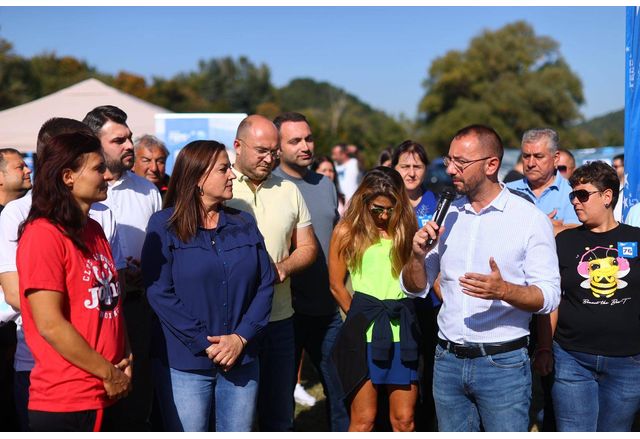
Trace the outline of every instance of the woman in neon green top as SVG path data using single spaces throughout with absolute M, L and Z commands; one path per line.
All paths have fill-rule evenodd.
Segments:
M 377 409 L 377 391 L 385 391 L 389 393 L 391 425 L 395 431 L 412 431 L 414 427 L 413 416 L 417 393 L 417 341 L 418 333 L 413 302 L 402 293 L 399 282 L 400 271 L 410 256 L 412 239 L 417 227 L 416 219 L 399 172 L 385 167 L 377 167 L 367 173 L 351 200 L 344 217 L 334 230 L 329 251 L 329 274 L 332 293 L 347 317 L 334 348 L 333 358 L 345 395 L 349 399 L 351 416 L 349 431 L 370 431 L 373 427 Z M 353 299 L 345 286 L 346 271 L 350 272 L 354 294 Z

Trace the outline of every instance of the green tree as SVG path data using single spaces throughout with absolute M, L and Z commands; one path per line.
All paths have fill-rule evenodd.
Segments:
M 95 77 L 106 82 L 112 82 L 111 77 L 104 75 L 100 75 L 94 67 L 90 66 L 84 61 L 68 56 L 59 57 L 53 52 L 47 52 L 30 58 L 30 63 L 33 71 L 37 78 L 39 85 L 39 95 L 44 96 L 75 84 L 88 78 Z
M 29 101 L 39 96 L 39 84 L 28 59 L 24 59 L 14 53 L 12 43 L 0 37 L 0 110 L 12 107 Z
M 375 109 L 344 90 L 325 82 L 318 82 L 308 78 L 299 78 L 293 80 L 284 87 L 278 90 L 278 100 L 282 111 L 297 111 L 303 113 L 308 119 L 314 132 L 317 154 L 328 154 L 332 146 L 338 143 L 354 143 L 361 147 L 367 166 L 373 166 L 380 150 L 390 145 L 395 145 L 404 140 L 406 134 L 403 125 L 383 112 Z
M 222 112 L 241 112 L 254 113 L 258 105 L 272 100 L 274 91 L 270 78 L 270 69 L 265 65 L 256 66 L 244 56 L 235 60 L 229 56 L 224 58 L 212 59 L 205 61 L 200 61 L 198 71 L 191 74 L 186 78 L 188 83 L 204 100 L 208 102 L 210 107 L 209 111 Z
M 464 51 L 451 51 L 433 61 L 423 85 L 427 91 L 419 105 L 421 132 L 421 140 L 442 152 L 446 151 L 451 137 L 457 130 L 468 124 L 479 123 L 490 125 L 499 132 L 507 146 L 519 146 L 520 137 L 525 130 L 535 127 L 550 127 L 559 131 L 561 137 L 569 131 L 572 123 L 582 118 L 577 107 L 584 102 L 581 81 L 561 56 L 557 42 L 548 37 L 536 36 L 532 26 L 520 20 L 495 31 L 486 31 L 471 40 L 469 47 Z

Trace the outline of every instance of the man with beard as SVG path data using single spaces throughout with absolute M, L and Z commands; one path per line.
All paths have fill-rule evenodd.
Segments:
M 329 370 L 330 354 L 342 321 L 336 302 L 330 290 L 327 260 L 330 242 L 333 229 L 339 218 L 337 210 L 337 196 L 335 186 L 329 179 L 318 173 L 309 170 L 308 166 L 312 163 L 315 144 L 310 127 L 304 115 L 292 112 L 282 114 L 275 118 L 274 123 L 279 130 L 281 155 L 279 167 L 274 170 L 273 174 L 294 183 L 302 194 L 309 209 L 314 230 L 319 246 L 317 258 L 309 268 L 291 276 L 291 285 L 294 314 L 294 323 L 296 347 L 296 370 L 298 370 L 304 349 L 319 373 L 324 392 L 327 398 L 328 419 L 331 431 L 347 431 L 349 421 L 345 406 L 338 398 L 340 392 Z
M 529 323 L 532 313 L 547 314 L 557 308 L 560 300 L 560 279 L 552 225 L 547 217 L 531 203 L 514 194 L 497 180 L 503 153 L 502 140 L 493 129 L 480 125 L 472 125 L 461 130 L 454 136 L 444 162 L 457 192 L 462 195 L 453 201 L 441 226 L 432 221 L 420 229 L 413 238 L 412 255 L 402 272 L 401 283 L 406 295 L 424 297 L 439 278 L 443 304 L 438 316 L 439 338 L 435 353 L 433 391 L 440 431 L 479 431 L 481 425 L 488 431 L 528 431 L 531 394 L 531 372 L 527 347 L 529 339 Z
M 291 297 L 290 276 L 310 266 L 316 258 L 317 246 L 309 211 L 297 186 L 271 173 L 279 154 L 278 131 L 274 124 L 263 116 L 250 115 L 239 124 L 234 143 L 237 158 L 232 168 L 237 178 L 233 180 L 233 199 L 226 202 L 227 206 L 246 211 L 255 217 L 260 231 L 264 237 L 267 251 L 274 265 L 276 281 L 270 320 L 264 331 L 259 353 L 260 375 L 258 398 L 258 426 L 261 431 L 293 431 L 294 403 L 293 395 L 296 380 L 293 311 Z
M 109 186 L 107 200 L 103 202 L 114 212 L 120 239 L 122 253 L 128 262 L 125 272 L 124 314 L 135 363 L 131 394 L 119 402 L 120 424 L 117 428 L 123 431 L 147 431 L 151 429 L 149 420 L 153 395 L 149 354 L 151 312 L 144 293 L 140 269 L 140 257 L 148 221 L 151 215 L 161 209 L 161 196 L 154 184 L 130 171 L 134 163 L 134 154 L 131 131 L 126 123 L 127 117 L 125 112 L 115 106 L 108 105 L 95 108 L 86 115 L 83 121 L 100 140 L 104 153 L 107 167 L 114 177 Z

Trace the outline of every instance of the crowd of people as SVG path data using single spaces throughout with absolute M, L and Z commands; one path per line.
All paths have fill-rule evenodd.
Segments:
M 196 140 L 182 147 L 170 176 L 166 173 L 167 147 L 153 135 L 133 137 L 124 110 L 108 105 L 90 110 L 82 121 L 56 117 L 44 122 L 38 134 L 35 179 L 17 149 L 0 149 L 0 265 L 3 371 L 11 357 L 11 376 L 0 388 L 3 402 L 9 401 L 15 413 L 1 429 L 27 431 L 292 431 L 302 358 L 315 366 L 326 398 L 326 422 L 331 431 L 371 431 L 382 427 L 397 431 L 529 431 L 533 381 L 541 376 L 545 404 L 535 420 L 544 431 L 630 431 L 640 404 L 640 338 L 640 301 L 634 300 L 640 273 L 638 208 L 633 206 L 624 225 L 618 212 L 624 180 L 624 156 L 614 158 L 613 167 L 599 160 L 578 167 L 552 129 L 531 129 L 523 134 L 519 166 L 503 182 L 497 177 L 503 155 L 502 139 L 493 128 L 482 125 L 465 126 L 453 136 L 444 163 L 456 194 L 439 195 L 424 188 L 429 159 L 423 146 L 409 139 L 380 153 L 378 165 L 365 173 L 356 145 L 337 144 L 328 156 L 316 156 L 312 128 L 302 113 L 283 113 L 273 120 L 251 114 L 239 124 L 233 145 L 236 160 L 231 164 L 226 146 L 214 140 Z

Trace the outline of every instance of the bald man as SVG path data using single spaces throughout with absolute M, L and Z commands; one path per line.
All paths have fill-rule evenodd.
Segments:
M 262 234 L 276 274 L 276 283 L 270 320 L 265 330 L 260 349 L 260 375 L 258 399 L 258 423 L 260 431 L 293 431 L 294 403 L 293 395 L 296 381 L 294 328 L 290 280 L 290 275 L 302 271 L 314 262 L 317 252 L 317 246 L 311 222 L 311 216 L 301 193 L 295 184 L 271 173 L 279 157 L 279 140 L 277 127 L 269 120 L 259 115 L 250 115 L 240 123 L 233 145 L 237 156 L 232 169 L 237 177 L 233 182 L 233 199 L 228 201 L 227 205 L 247 212 L 254 216 Z

